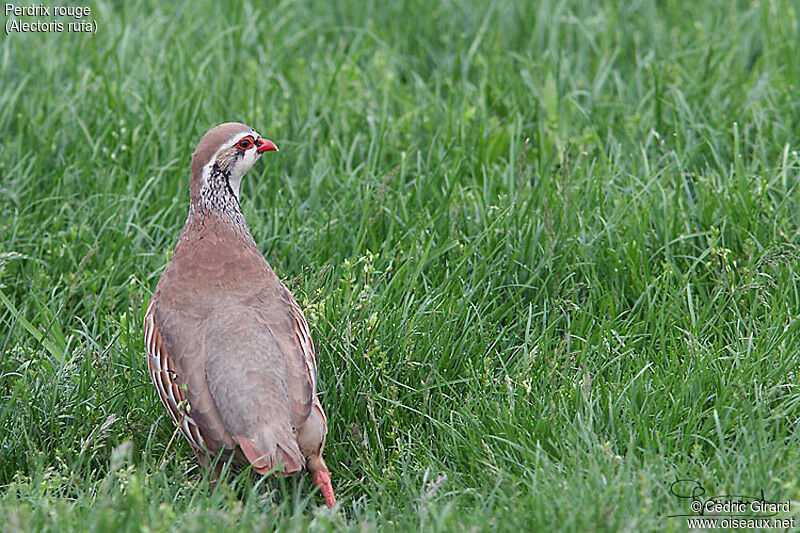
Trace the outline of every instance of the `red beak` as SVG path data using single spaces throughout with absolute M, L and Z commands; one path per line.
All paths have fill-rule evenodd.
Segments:
M 269 151 L 278 151 L 278 147 L 271 141 L 267 139 L 261 138 L 259 137 L 256 142 L 257 148 L 257 153 L 263 153 Z

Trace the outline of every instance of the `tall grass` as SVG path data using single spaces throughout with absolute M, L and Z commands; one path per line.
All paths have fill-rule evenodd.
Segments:
M 217 3 L 92 2 L 98 34 L 13 34 L 0 40 L 0 518 L 7 530 L 277 530 L 385 528 L 395 530 L 684 530 L 686 504 L 669 493 L 675 478 L 697 479 L 712 493 L 763 494 L 772 501 L 800 500 L 800 393 L 796 384 L 800 352 L 800 189 L 800 12 L 790 0 L 692 3 L 648 0 L 601 5 L 587 0 L 526 2 L 341 2 Z M 231 119 L 247 122 L 282 148 L 248 173 L 242 185 L 244 214 L 263 253 L 305 307 L 318 348 L 321 396 L 331 421 L 326 456 L 342 504 L 329 514 L 307 478 L 261 479 L 238 469 L 214 487 L 166 416 L 144 368 L 141 320 L 148 298 L 173 248 L 188 207 L 188 165 L 194 145 L 208 128 Z

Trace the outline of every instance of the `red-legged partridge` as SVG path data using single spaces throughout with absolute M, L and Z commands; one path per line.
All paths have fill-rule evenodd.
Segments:
M 166 266 L 145 315 L 145 342 L 149 372 L 163 404 L 204 465 L 221 452 L 226 456 L 232 453 L 236 462 L 248 464 L 261 475 L 274 470 L 287 476 L 307 469 L 330 507 L 335 503 L 329 470 L 322 456 L 327 429 L 326 418 L 316 393 L 317 369 L 310 331 L 298 304 L 259 251 L 244 220 L 239 201 L 240 180 L 262 153 L 278 149 L 271 141 L 261 138 L 255 130 L 241 123 L 226 123 L 212 129 L 202 137 L 192 158 L 189 214 L 172 257 Z

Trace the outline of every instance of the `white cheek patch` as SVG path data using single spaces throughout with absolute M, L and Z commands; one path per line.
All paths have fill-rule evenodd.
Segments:
M 247 149 L 241 157 L 237 158 L 230 171 L 229 184 L 238 201 L 241 180 L 245 173 L 253 166 L 259 155 L 254 142 L 251 148 Z M 249 132 L 241 132 L 231 137 L 225 141 L 217 152 L 203 168 L 201 176 L 204 188 L 208 183 L 212 168 L 215 163 L 220 152 L 235 146 L 245 135 L 251 135 L 254 140 L 259 138 L 259 134 L 253 130 Z
M 255 143 L 251 148 L 245 151 L 243 155 L 236 160 L 234 166 L 231 170 L 231 174 L 229 179 L 230 185 L 237 199 L 239 198 L 239 191 L 241 180 L 245 173 L 253 166 L 259 155 L 256 150 Z

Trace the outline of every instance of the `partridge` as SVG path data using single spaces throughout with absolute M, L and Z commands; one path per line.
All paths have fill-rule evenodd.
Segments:
M 317 369 L 311 334 L 299 305 L 259 251 L 242 214 L 239 197 L 241 179 L 263 152 L 278 150 L 276 145 L 242 123 L 225 123 L 210 130 L 201 139 L 192 157 L 189 213 L 173 255 L 166 266 L 145 314 L 144 327 L 146 354 L 150 376 L 167 411 L 193 449 L 201 463 L 206 465 L 219 454 L 243 465 L 250 464 L 256 473 L 293 475 L 306 468 L 330 507 L 335 503 L 329 470 L 322 456 L 328 425 L 316 391 Z

